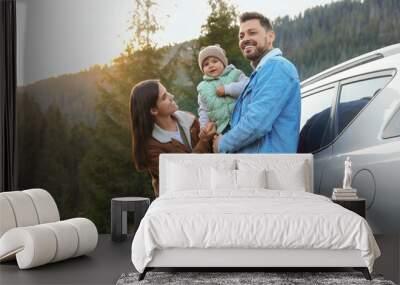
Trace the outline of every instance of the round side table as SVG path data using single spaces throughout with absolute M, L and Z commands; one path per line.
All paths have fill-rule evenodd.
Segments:
M 150 199 L 141 197 L 120 197 L 118 198 L 112 198 L 111 203 L 111 233 L 112 241 L 124 241 L 127 237 L 127 212 L 134 212 L 134 224 L 135 232 L 139 225 L 141 220 L 145 214 L 150 204 Z

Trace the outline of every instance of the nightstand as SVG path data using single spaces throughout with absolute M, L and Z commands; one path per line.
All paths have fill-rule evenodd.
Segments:
M 111 203 L 111 233 L 112 241 L 124 241 L 127 237 L 127 212 L 134 212 L 134 222 L 135 232 L 138 227 L 142 218 L 143 218 L 150 204 L 150 199 L 141 197 L 120 197 L 118 198 L 112 198 Z
M 334 200 L 332 199 L 333 202 L 338 204 L 345 208 L 350 210 L 356 213 L 364 218 L 366 218 L 366 199 L 362 198 L 357 198 L 359 199 L 349 200 Z

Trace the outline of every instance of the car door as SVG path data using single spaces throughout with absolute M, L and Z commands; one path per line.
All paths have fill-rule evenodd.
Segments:
M 384 203 L 380 203 L 380 208 L 373 216 L 370 211 L 377 207 L 377 184 L 380 180 L 377 175 L 383 175 L 382 170 L 386 168 L 387 178 L 393 180 L 389 175 L 396 176 L 390 168 L 388 161 L 392 161 L 390 165 L 393 165 L 393 150 L 381 137 L 382 130 L 385 123 L 388 108 L 392 105 L 391 95 L 385 94 L 384 89 L 393 77 L 393 71 L 383 71 L 355 77 L 341 81 L 338 87 L 338 94 L 334 112 L 333 124 L 334 136 L 331 159 L 327 161 L 323 173 L 323 180 L 321 184 L 321 193 L 330 197 L 333 187 L 343 187 L 344 163 L 347 156 L 351 157 L 353 172 L 353 181 L 352 186 L 358 190 L 358 195 L 367 199 L 367 218 L 375 232 L 383 232 L 386 223 L 380 216 L 386 211 Z M 388 214 L 385 219 L 391 220 Z
M 334 83 L 318 87 L 303 94 L 302 95 L 302 110 L 299 141 L 298 152 L 303 153 L 314 153 L 314 193 L 320 193 L 320 185 L 327 162 L 331 159 L 332 149 L 330 143 L 332 139 L 333 131 L 333 115 L 334 105 L 336 101 L 337 88 L 338 84 Z

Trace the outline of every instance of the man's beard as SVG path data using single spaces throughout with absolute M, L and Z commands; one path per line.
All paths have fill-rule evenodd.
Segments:
M 251 61 L 258 61 L 265 53 L 267 49 L 264 47 L 260 47 L 256 45 L 255 47 L 255 51 L 249 54 L 245 54 L 243 50 L 242 51 L 243 54 L 245 58 Z

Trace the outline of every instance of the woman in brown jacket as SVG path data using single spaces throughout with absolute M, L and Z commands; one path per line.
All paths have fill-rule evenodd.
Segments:
M 134 163 L 138 171 L 149 171 L 151 175 L 153 188 L 155 196 L 158 197 L 159 193 L 159 155 L 162 153 L 192 153 L 190 152 L 202 153 L 211 152 L 212 148 L 212 139 L 215 134 L 215 126 L 212 122 L 206 126 L 204 130 L 200 131 L 200 127 L 198 119 L 192 114 L 187 112 L 179 111 L 172 94 L 168 93 L 165 87 L 157 80 L 147 80 L 141 82 L 134 86 L 131 92 L 130 105 L 132 136 L 132 154 Z

